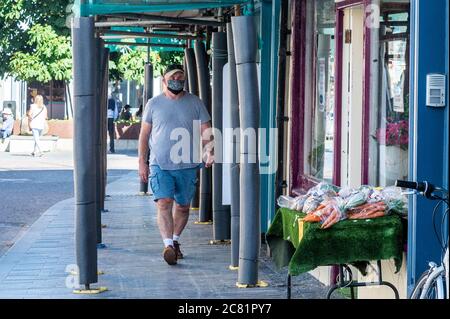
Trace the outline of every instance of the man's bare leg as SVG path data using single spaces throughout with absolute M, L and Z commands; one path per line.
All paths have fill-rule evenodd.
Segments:
M 189 213 L 190 205 L 180 205 L 176 203 L 175 208 L 173 213 L 174 227 L 173 240 L 175 249 L 177 254 L 177 258 L 180 259 L 184 258 L 184 257 L 181 251 L 179 242 L 179 238 L 187 223 L 189 218 Z
M 176 203 L 175 208 L 173 214 L 174 228 L 173 234 L 179 237 L 187 224 L 189 217 L 189 213 L 190 205 L 180 205 Z
M 163 251 L 163 258 L 169 265 L 173 265 L 177 264 L 177 253 L 174 247 L 173 238 L 172 240 L 174 226 L 172 214 L 173 200 L 169 198 L 165 198 L 157 200 L 158 212 L 157 220 L 159 228 L 165 247 Z
M 161 236 L 162 236 L 163 240 L 168 239 L 172 239 L 174 228 L 174 224 L 172 214 L 171 215 L 173 204 L 173 199 L 167 198 L 162 198 L 157 201 L 158 212 L 157 216 L 157 220 Z

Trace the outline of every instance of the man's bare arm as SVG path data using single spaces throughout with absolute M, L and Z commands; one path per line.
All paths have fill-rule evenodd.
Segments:
M 202 147 L 204 154 L 202 155 L 206 156 L 205 163 L 205 167 L 210 167 L 214 162 L 214 137 L 212 133 L 211 127 L 211 123 L 209 120 L 208 122 L 201 124 Z
M 138 158 L 139 156 L 139 175 L 142 181 L 146 183 L 148 180 L 149 168 L 147 162 L 147 156 L 149 149 L 148 143 L 152 128 L 152 125 L 142 120 L 139 138 Z

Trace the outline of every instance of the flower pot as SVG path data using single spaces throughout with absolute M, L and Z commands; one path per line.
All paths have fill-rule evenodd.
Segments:
M 382 164 L 380 172 L 380 177 L 381 181 L 384 186 L 390 186 L 395 185 L 395 181 L 398 179 L 407 179 L 408 175 L 408 150 L 403 149 L 398 146 L 385 146 L 385 157 L 384 170 Z
M 116 139 L 120 139 L 131 140 L 139 139 L 139 136 L 141 124 L 139 123 L 128 124 L 120 123 L 116 123 Z

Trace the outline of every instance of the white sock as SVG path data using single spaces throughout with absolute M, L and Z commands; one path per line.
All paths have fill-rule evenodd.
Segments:
M 163 240 L 165 247 L 172 246 L 173 246 L 173 239 L 167 238 L 163 239 Z
M 178 235 L 173 235 L 173 241 L 177 241 L 178 242 L 180 238 L 180 236 Z

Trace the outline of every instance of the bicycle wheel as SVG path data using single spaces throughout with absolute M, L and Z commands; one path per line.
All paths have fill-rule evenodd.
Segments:
M 410 299 L 420 299 L 421 296 L 426 282 L 429 276 L 429 271 L 425 271 L 419 278 L 412 292 Z M 425 299 L 437 299 L 438 295 L 437 283 L 436 279 L 434 279 L 429 286 L 425 294 Z

